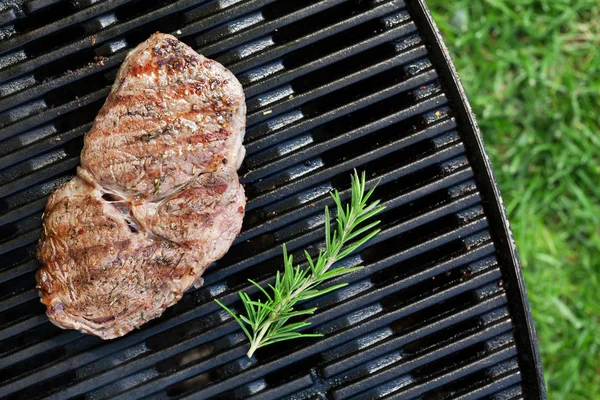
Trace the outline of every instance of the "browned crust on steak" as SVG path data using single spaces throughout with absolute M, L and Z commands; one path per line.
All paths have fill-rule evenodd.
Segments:
M 92 128 L 87 134 L 80 162 L 98 184 L 129 196 L 137 195 L 149 200 L 155 199 L 188 182 L 199 173 L 219 170 L 224 160 L 238 169 L 243 157 L 242 139 L 245 126 L 245 104 L 243 92 L 239 83 L 232 73 L 219 64 L 200 55 L 170 35 L 154 35 L 129 54 L 119 72 L 105 107 L 100 112 Z
M 190 287 L 201 282 L 201 276 L 207 266 L 224 255 L 241 229 L 246 199 L 236 171 L 243 158 L 242 140 L 245 127 L 245 101 L 242 87 L 232 74 L 221 65 L 200 55 L 170 35 L 154 34 L 130 53 L 124 62 L 106 102 L 86 136 L 78 176 L 51 194 L 44 215 L 44 230 L 39 243 L 38 256 L 42 266 L 36 275 L 41 300 L 46 306 L 49 320 L 60 327 L 75 329 L 107 339 L 118 337 L 162 314 L 166 308 L 176 303 Z

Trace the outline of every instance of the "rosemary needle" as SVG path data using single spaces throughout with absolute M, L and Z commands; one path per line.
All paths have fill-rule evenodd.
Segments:
M 293 264 L 293 258 L 283 245 L 284 272 L 277 271 L 274 284 L 269 284 L 267 290 L 252 280 L 248 280 L 264 295 L 264 300 L 252 300 L 246 293 L 238 292 L 245 309 L 246 315 L 238 315 L 219 301 L 214 300 L 236 320 L 250 340 L 250 346 L 247 356 L 251 357 L 257 349 L 278 342 L 292 339 L 323 336 L 319 334 L 306 334 L 297 331 L 311 324 L 303 321 L 293 322 L 292 318 L 313 314 L 317 308 L 295 310 L 295 306 L 299 302 L 329 293 L 347 285 L 343 283 L 321 289 L 317 287 L 324 282 L 350 273 L 362 267 L 330 269 L 334 264 L 347 256 L 380 232 L 376 227 L 380 221 L 371 221 L 373 217 L 381 212 L 384 208 L 378 200 L 368 202 L 374 190 L 366 191 L 366 180 L 364 171 L 360 177 L 356 171 L 351 177 L 351 202 L 343 206 L 338 190 L 333 191 L 331 195 L 337 208 L 336 224 L 332 227 L 329 209 L 325 206 L 325 250 L 321 250 L 315 260 L 306 250 L 307 269 Z

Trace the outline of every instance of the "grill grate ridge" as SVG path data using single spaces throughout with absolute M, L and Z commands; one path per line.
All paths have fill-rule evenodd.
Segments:
M 419 367 L 433 362 L 454 353 L 458 347 L 467 348 L 506 332 L 512 327 L 509 321 L 504 321 L 486 328 L 486 329 L 465 337 L 429 352 L 422 355 L 410 356 L 394 365 L 388 368 L 382 373 L 373 373 L 364 379 L 355 383 L 346 386 L 335 391 L 333 395 L 335 399 L 351 398 L 355 394 L 369 390 L 368 393 L 361 395 L 361 398 L 366 398 L 379 397 L 381 389 L 390 378 L 394 378 L 408 374 L 413 370 Z M 414 376 L 411 381 L 415 380 Z
M 63 29 L 73 24 L 80 23 L 87 19 L 108 11 L 113 8 L 121 4 L 127 3 L 132 0 L 119 0 L 121 1 L 103 2 L 74 14 L 68 16 L 55 22 L 38 28 L 19 35 L 11 39 L 6 40 L 0 44 L 0 54 L 2 54 L 14 50 L 18 47 L 38 38 L 42 37 L 58 30 Z
M 426 391 L 430 391 L 433 387 L 444 384 L 463 377 L 475 372 L 483 368 L 489 367 L 495 364 L 506 360 L 516 355 L 517 354 L 515 345 L 499 350 L 487 356 L 469 364 L 461 368 L 438 377 L 434 380 L 403 390 L 388 397 L 390 399 L 397 399 L 406 398 L 406 396 L 418 396 Z

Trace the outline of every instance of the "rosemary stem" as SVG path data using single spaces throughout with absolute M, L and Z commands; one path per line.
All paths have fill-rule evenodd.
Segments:
M 297 309 L 296 305 L 300 302 L 320 296 L 345 286 L 347 283 L 333 283 L 327 288 L 318 288 L 326 281 L 330 281 L 353 272 L 362 267 L 334 267 L 335 264 L 378 234 L 380 230 L 375 228 L 381 221 L 366 222 L 384 209 L 377 200 L 367 204 L 375 188 L 366 192 L 366 175 L 363 171 L 362 177 L 355 171 L 351 179 L 351 200 L 344 206 L 338 190 L 332 191 L 331 195 L 337 208 L 337 216 L 332 224 L 329 208 L 325 206 L 325 248 L 320 250 L 317 257 L 311 256 L 308 251 L 304 251 L 308 265 L 304 270 L 299 265 L 294 267 L 293 256 L 288 254 L 285 245 L 283 246 L 284 260 L 284 273 L 277 272 L 274 284 L 269 284 L 267 289 L 252 280 L 248 280 L 263 293 L 262 297 L 256 301 L 251 299 L 247 293 L 238 292 L 246 311 L 247 315 L 238 315 L 216 299 L 214 300 L 229 313 L 241 327 L 250 341 L 250 347 L 246 355 L 251 358 L 259 348 L 278 342 L 307 337 L 318 337 L 323 335 L 316 333 L 302 333 L 303 328 L 312 325 L 310 321 L 297 321 L 296 317 L 302 317 L 314 313 L 316 308 Z M 348 244 L 353 238 L 358 238 L 354 243 Z M 269 288 L 273 294 L 268 293 Z
M 262 343 L 264 336 L 267 332 L 272 322 L 268 322 L 259 332 L 258 334 L 251 343 L 251 345 L 247 354 L 248 357 L 251 358 L 256 350 L 259 348 Z
M 255 351 L 262 346 L 262 342 L 272 323 L 272 319 L 263 326 L 257 335 L 253 339 L 249 350 L 247 353 L 247 357 L 252 357 Z M 314 282 L 314 278 L 312 276 L 305 284 L 296 291 L 289 295 L 283 304 L 287 303 L 301 293 Z M 283 306 L 279 305 L 275 309 L 275 316 Z
M 338 240 L 342 244 L 333 254 L 329 255 L 328 259 L 323 269 L 323 273 L 328 271 L 335 261 L 346 240 L 346 236 L 348 235 L 350 228 L 353 224 L 356 217 L 357 216 L 353 215 L 349 218 L 349 222 Z M 272 324 L 272 320 L 268 320 L 251 342 L 251 345 L 247 354 L 248 357 L 252 357 L 256 350 L 262 346 L 262 342 Z M 281 310 L 283 305 L 293 300 L 302 293 L 314 283 L 316 277 L 311 276 L 304 284 L 293 292 L 281 303 L 275 307 L 273 314 L 276 315 Z

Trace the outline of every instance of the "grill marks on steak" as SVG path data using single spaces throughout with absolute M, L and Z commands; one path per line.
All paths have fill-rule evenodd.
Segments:
M 244 156 L 242 143 L 245 126 L 245 103 L 241 87 L 232 73 L 217 63 L 192 52 L 189 47 L 167 35 L 162 35 L 160 40 L 151 39 L 136 48 L 121 68 L 106 103 L 111 105 L 102 109 L 86 139 L 81 159 L 82 165 L 100 185 L 131 195 L 139 195 L 150 200 L 163 196 L 200 173 L 219 170 L 224 159 L 232 163 L 234 168 L 238 168 Z
M 170 35 L 154 34 L 130 53 L 124 62 L 106 102 L 86 136 L 78 175 L 51 195 L 45 211 L 43 232 L 37 253 L 42 266 L 37 275 L 39 292 L 51 321 L 60 327 L 76 329 L 108 339 L 120 336 L 163 313 L 166 308 L 176 303 L 192 285 L 201 283 L 201 276 L 207 266 L 224 255 L 241 229 L 246 199 L 236 171 L 245 155 L 242 145 L 246 113 L 243 89 L 233 75 L 221 65 L 200 55 Z

